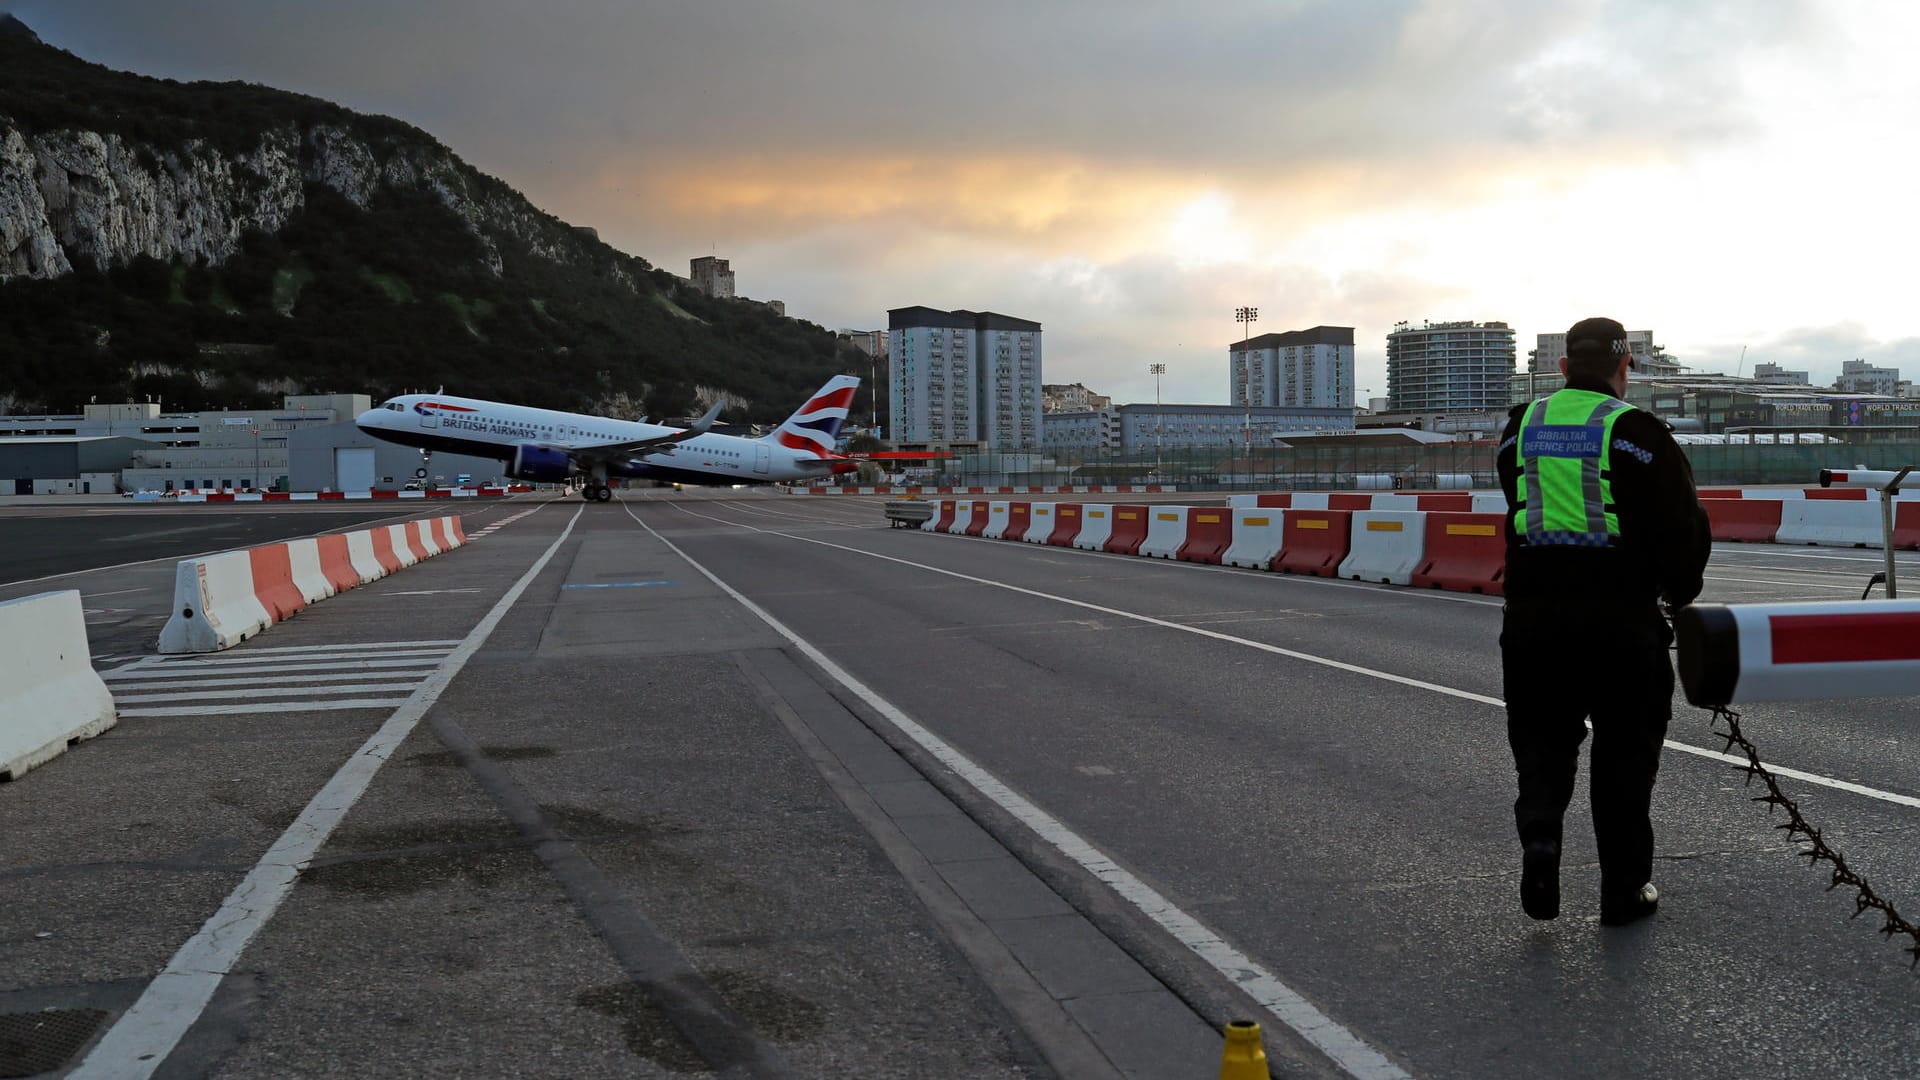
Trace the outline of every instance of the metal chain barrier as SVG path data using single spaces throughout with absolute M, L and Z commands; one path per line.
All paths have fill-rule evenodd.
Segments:
M 1788 820 L 1773 827 L 1787 831 L 1788 839 L 1808 845 L 1800 853 L 1812 866 L 1824 861 L 1833 865 L 1828 892 L 1845 885 L 1856 889 L 1854 918 L 1870 910 L 1880 912 L 1885 919 L 1879 933 L 1889 938 L 1899 934 L 1906 934 L 1915 943 L 1902 949 L 1913 956 L 1912 966 L 1920 967 L 1920 929 L 1903 918 L 1889 902 L 1877 895 L 1866 879 L 1850 868 L 1841 852 L 1827 844 L 1822 834 L 1805 819 L 1795 802 L 1783 793 L 1774 774 L 1763 766 L 1756 749 L 1739 727 L 1739 713 L 1723 706 L 1713 709 L 1714 734 L 1726 740 L 1726 753 L 1738 746 L 1748 759 L 1744 769 L 1749 787 L 1756 776 L 1767 786 L 1767 793 L 1752 800 L 1767 805 L 1770 817 L 1775 808 L 1784 808 Z M 1726 730 L 1722 731 L 1717 725 L 1725 721 Z

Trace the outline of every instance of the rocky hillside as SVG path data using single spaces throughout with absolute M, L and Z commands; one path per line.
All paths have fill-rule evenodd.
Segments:
M 110 71 L 48 46 L 11 16 L 0 16 L 0 411 L 68 410 L 91 398 L 162 396 L 169 407 L 263 404 L 288 391 L 389 393 L 421 385 L 558 406 L 675 415 L 728 396 L 754 419 L 776 419 L 831 374 L 866 366 L 822 329 L 744 301 L 710 300 L 675 278 L 539 210 L 507 185 L 472 168 L 429 135 L 392 119 L 358 114 L 321 100 L 247 84 L 181 83 Z

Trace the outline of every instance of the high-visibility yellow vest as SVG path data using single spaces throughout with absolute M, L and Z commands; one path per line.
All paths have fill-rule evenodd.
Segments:
M 1512 529 L 1529 546 L 1611 546 L 1621 534 L 1611 491 L 1611 457 L 1614 423 L 1633 406 L 1605 393 L 1567 388 L 1529 404 L 1521 419 L 1515 450 L 1520 472 Z

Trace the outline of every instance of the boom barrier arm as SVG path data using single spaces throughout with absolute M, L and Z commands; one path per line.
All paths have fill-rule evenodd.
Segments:
M 1679 674 L 1688 702 L 1703 708 L 1717 708 L 1736 703 L 1920 695 L 1920 601 L 1879 600 L 1727 605 L 1694 603 L 1674 615 Z

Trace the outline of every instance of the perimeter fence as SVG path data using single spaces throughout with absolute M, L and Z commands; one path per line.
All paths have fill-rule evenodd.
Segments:
M 1496 443 L 1491 440 L 1393 446 L 1304 446 L 1225 451 L 1219 448 L 1164 448 L 1160 454 L 1092 455 L 992 454 L 968 455 L 906 474 L 900 482 L 946 486 L 1174 484 L 1185 490 L 1447 490 L 1496 488 Z M 1811 485 L 1822 468 L 1896 469 L 1920 462 L 1920 441 L 1847 443 L 1682 445 L 1700 486 Z M 877 476 L 846 476 L 843 483 L 875 484 Z

